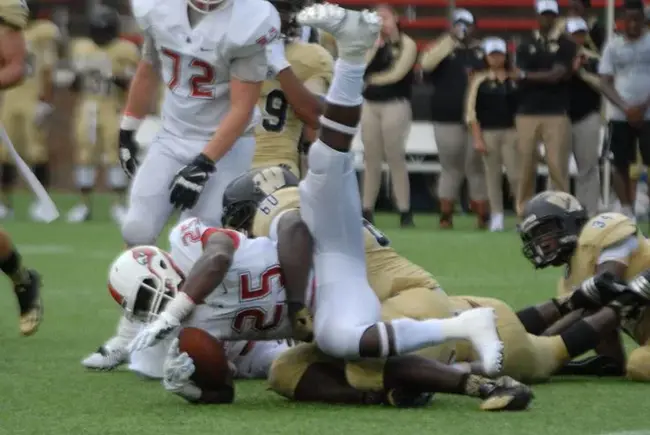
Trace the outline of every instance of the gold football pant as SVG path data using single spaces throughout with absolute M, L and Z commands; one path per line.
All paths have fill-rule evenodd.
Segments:
M 514 311 L 505 303 L 497 299 L 466 296 L 451 297 L 455 307 L 464 310 L 476 307 L 494 307 L 497 317 L 497 331 L 504 344 L 504 357 L 502 374 L 506 375 L 525 383 L 541 382 L 546 380 L 568 360 L 566 349 L 563 341 L 559 336 L 541 337 L 528 334 Z M 472 362 L 478 360 L 478 356 L 472 348 L 470 343 L 465 341 L 458 341 L 456 348 L 456 361 Z
M 113 106 L 102 106 L 92 101 L 81 101 L 75 120 L 76 156 L 76 184 L 79 189 L 90 189 L 94 187 L 97 166 L 107 166 L 107 183 L 111 189 L 125 189 L 128 184 L 128 179 L 121 168 L 119 158 L 119 136 L 120 114 L 117 108 Z
M 48 154 L 45 144 L 45 136 L 42 129 L 36 126 L 34 122 L 38 101 L 32 100 L 4 100 L 0 111 L 2 123 L 9 137 L 19 153 L 29 164 L 36 165 L 46 163 L 48 158 Z M 13 163 L 5 146 L 0 148 L 0 164 Z
M 569 192 L 569 177 L 570 131 L 571 126 L 569 118 L 565 115 L 517 115 L 516 122 L 520 162 L 519 171 L 519 185 L 517 195 L 517 213 L 521 214 L 527 201 L 534 196 L 537 171 L 538 151 L 539 141 L 543 142 L 546 151 L 545 158 L 553 184 L 557 189 L 565 192 Z
M 292 399 L 296 388 L 302 377 L 310 366 L 317 363 L 322 364 L 329 364 L 344 368 L 343 373 L 348 383 L 353 387 L 360 390 L 375 391 L 383 389 L 383 377 L 384 359 L 368 359 L 347 363 L 343 361 L 329 356 L 320 351 L 315 343 L 306 343 L 290 348 L 273 361 L 268 378 L 271 389 L 282 396 Z M 426 288 L 414 288 L 400 293 L 382 302 L 382 320 L 387 321 L 398 318 L 410 317 L 416 319 L 439 318 L 450 318 L 453 314 L 451 304 L 446 294 L 439 289 L 433 290 Z M 452 358 L 454 350 L 454 344 L 450 342 L 420 350 L 416 354 L 448 364 Z

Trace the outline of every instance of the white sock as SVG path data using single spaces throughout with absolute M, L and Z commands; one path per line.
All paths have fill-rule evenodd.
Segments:
M 466 328 L 458 317 L 444 319 L 432 319 L 420 321 L 412 319 L 406 318 L 397 319 L 390 322 L 394 330 L 395 348 L 397 354 L 403 354 L 412 352 L 430 346 L 434 346 L 450 340 L 461 339 L 466 339 L 467 335 Z
M 349 107 L 360 106 L 363 102 L 362 92 L 364 83 L 364 75 L 367 64 L 354 64 L 341 59 L 335 61 L 333 79 L 326 97 L 326 101 L 336 105 Z

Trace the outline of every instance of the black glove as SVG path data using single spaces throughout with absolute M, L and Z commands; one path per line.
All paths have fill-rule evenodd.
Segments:
M 599 308 L 620 296 L 627 288 L 626 284 L 612 273 L 608 272 L 603 272 L 584 281 L 578 286 L 570 297 L 570 301 L 573 309 L 583 308 L 586 309 L 592 309 Z
M 131 178 L 135 175 L 136 170 L 139 165 L 137 158 L 138 147 L 134 139 L 135 131 L 133 130 L 125 130 L 121 129 L 119 133 L 119 157 L 122 168 L 128 177 Z
M 189 164 L 177 172 L 170 184 L 170 201 L 174 207 L 181 210 L 190 209 L 195 206 L 202 191 L 209 177 L 215 170 L 215 163 L 205 155 L 201 153 Z

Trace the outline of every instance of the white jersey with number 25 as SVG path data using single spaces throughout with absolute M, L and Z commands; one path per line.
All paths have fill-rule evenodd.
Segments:
M 207 227 L 194 217 L 180 223 L 170 231 L 170 253 L 177 266 L 187 275 L 194 264 L 202 254 L 204 244 L 210 236 L 216 232 L 223 232 L 232 238 L 236 248 L 232 264 L 223 281 L 205 300 L 203 304 L 197 305 L 193 314 L 185 321 L 184 326 L 199 327 L 220 340 L 266 340 L 291 338 L 291 324 L 287 316 L 286 295 L 275 242 L 267 237 L 249 239 L 244 234 L 228 229 Z

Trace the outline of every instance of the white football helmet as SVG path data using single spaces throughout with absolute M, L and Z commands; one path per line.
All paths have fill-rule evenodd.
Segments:
M 113 298 L 126 311 L 126 316 L 149 322 L 157 317 L 169 301 L 175 297 L 184 279 L 182 272 L 174 263 L 168 253 L 155 246 L 138 246 L 129 249 L 119 255 L 110 266 L 108 280 L 108 290 Z
M 208 13 L 214 10 L 220 6 L 225 0 L 187 0 L 188 5 L 193 9 L 201 13 Z

